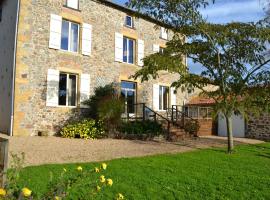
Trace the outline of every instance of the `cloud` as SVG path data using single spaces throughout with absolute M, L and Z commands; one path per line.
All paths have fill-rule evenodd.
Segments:
M 266 0 L 217 0 L 216 3 L 206 8 L 201 10 L 201 11 L 208 21 L 216 23 L 225 23 L 229 22 L 234 21 L 248 22 L 257 21 L 262 18 L 264 14 L 263 9 L 263 2 Z

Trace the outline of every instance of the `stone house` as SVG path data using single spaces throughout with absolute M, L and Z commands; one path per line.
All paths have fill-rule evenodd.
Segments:
M 121 95 L 124 96 L 128 105 L 135 103 L 145 103 L 156 111 L 163 112 L 172 105 L 184 105 L 186 94 L 179 91 L 175 93 L 174 88 L 170 88 L 171 83 L 178 78 L 178 74 L 171 74 L 165 71 L 161 72 L 158 79 L 142 83 L 128 78 L 143 66 L 142 58 L 156 52 L 162 51 L 171 35 L 158 21 L 143 15 L 135 16 L 135 12 L 131 10 L 108 1 L 98 0 L 3 0 L 0 10 L 0 132 L 10 135 L 19 136 L 37 135 L 39 131 L 47 130 L 51 134 L 55 133 L 62 124 L 71 117 L 79 115 L 85 107 L 82 102 L 93 94 L 95 88 L 111 83 L 121 83 Z

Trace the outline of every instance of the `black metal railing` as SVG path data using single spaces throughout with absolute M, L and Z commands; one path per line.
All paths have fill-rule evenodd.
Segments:
M 125 113 L 123 113 L 122 118 L 123 120 L 132 121 L 144 121 L 148 120 L 158 122 L 162 124 L 164 126 L 166 126 L 166 133 L 168 134 L 170 133 L 171 123 L 170 119 L 167 118 L 158 113 L 149 107 L 144 103 L 136 103 L 138 104 L 127 105 L 126 103 L 125 108 Z
M 149 107 L 144 103 L 136 103 L 138 104 L 127 105 L 126 103 L 125 108 L 125 112 L 122 117 L 124 120 L 131 121 L 144 121 L 148 120 L 157 122 L 162 124 L 165 129 L 166 129 L 167 137 L 168 139 L 170 136 L 170 131 L 172 126 L 175 126 L 181 129 L 185 129 L 186 123 L 190 121 L 195 121 L 197 122 L 198 120 L 192 118 L 185 113 L 184 106 L 176 105 L 172 105 L 172 107 L 171 108 L 167 110 L 167 117 L 160 114 Z
M 172 105 L 171 112 L 171 117 L 170 115 L 171 121 L 172 121 L 174 125 L 180 126 L 181 128 L 185 129 L 186 122 L 191 121 L 197 122 L 198 120 L 195 119 L 191 117 L 185 112 L 184 108 L 185 108 L 184 106 L 176 105 Z

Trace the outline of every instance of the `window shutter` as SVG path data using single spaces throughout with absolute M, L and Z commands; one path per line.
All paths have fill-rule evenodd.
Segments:
M 175 94 L 175 90 L 176 90 L 173 86 L 171 89 L 171 105 L 177 105 L 177 94 Z
M 155 84 L 153 86 L 153 107 L 154 111 L 158 111 L 159 109 L 159 85 Z
M 67 0 L 67 7 L 74 8 L 74 9 L 78 9 L 78 0 Z
M 117 33 L 115 33 L 115 61 L 119 62 L 123 62 L 123 34 Z
M 87 108 L 87 106 L 83 104 L 83 102 L 89 99 L 90 95 L 90 75 L 88 74 L 81 74 L 80 91 L 80 107 L 83 108 Z
M 84 23 L 83 22 L 82 31 L 82 54 L 85 55 L 89 56 L 91 55 L 92 43 L 92 25 Z
M 138 40 L 138 64 L 139 66 L 143 66 L 144 64 L 143 60 L 144 56 L 144 41 L 142 40 Z
M 50 69 L 48 70 L 47 79 L 47 93 L 46 102 L 46 106 L 53 107 L 54 107 L 58 106 L 58 102 L 59 88 L 59 72 L 58 70 Z
M 158 53 L 160 50 L 160 46 L 155 44 L 153 46 L 153 52 Z
M 51 14 L 50 29 L 50 35 L 49 44 L 49 48 L 58 49 L 60 49 L 61 43 L 61 37 L 62 21 L 62 17 L 57 15 Z
M 161 27 L 161 38 L 167 40 L 168 39 L 168 35 L 167 30 L 163 27 Z

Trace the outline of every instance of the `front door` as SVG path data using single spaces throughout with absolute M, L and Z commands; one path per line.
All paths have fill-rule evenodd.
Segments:
M 125 100 L 126 109 L 126 113 L 133 114 L 135 113 L 136 95 L 137 92 L 136 91 L 137 86 L 135 82 L 121 81 L 121 95 Z

